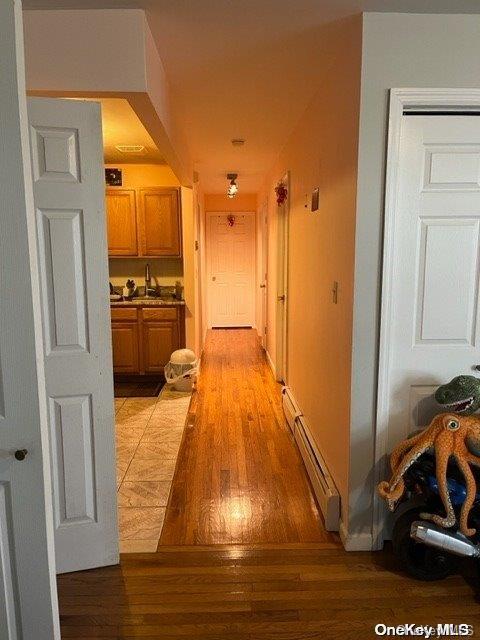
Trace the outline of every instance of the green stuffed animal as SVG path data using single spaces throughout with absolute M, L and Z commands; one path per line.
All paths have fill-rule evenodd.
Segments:
M 449 382 L 439 387 L 435 393 L 435 399 L 444 412 L 451 412 L 466 415 L 474 414 L 480 407 L 480 379 L 469 375 L 461 375 L 455 377 Z M 470 436 L 467 441 L 468 449 L 475 455 L 480 456 L 480 439 L 474 438 Z

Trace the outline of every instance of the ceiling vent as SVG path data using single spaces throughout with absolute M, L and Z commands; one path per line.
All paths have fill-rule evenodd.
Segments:
M 144 145 L 116 145 L 116 149 L 120 152 L 122 153 L 139 154 L 146 153 L 146 149 Z
M 236 147 L 240 147 L 244 145 L 246 141 L 244 140 L 246 139 L 239 138 L 235 138 L 231 140 L 231 144 Z

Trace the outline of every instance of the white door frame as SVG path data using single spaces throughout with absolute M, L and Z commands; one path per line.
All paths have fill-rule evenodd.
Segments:
M 400 144 L 404 110 L 434 110 L 440 108 L 450 111 L 467 111 L 478 112 L 480 108 L 480 89 L 392 88 L 390 92 L 390 98 L 385 193 L 382 288 L 380 324 L 376 426 L 374 472 L 373 525 L 372 529 L 373 549 L 381 549 L 384 541 L 385 508 L 383 500 L 376 493 L 376 486 L 386 475 L 387 441 L 389 417 L 389 379 L 392 349 L 391 340 L 393 313 L 392 297 L 393 277 L 394 223 L 397 207 L 398 183 L 398 172 L 400 160 Z
M 289 232 L 290 186 L 290 176 L 288 170 L 280 180 L 287 187 L 287 197 L 282 206 L 277 208 L 277 289 L 275 293 L 276 298 L 275 302 L 276 306 L 275 320 L 276 328 L 275 334 L 276 340 L 275 367 L 277 381 L 287 383 L 288 367 L 288 278 L 289 246 Z M 285 300 L 280 300 L 283 295 Z
M 254 264 L 256 264 L 257 243 L 256 238 L 257 231 L 256 224 L 256 211 L 236 211 L 232 212 L 223 210 L 224 211 L 207 211 L 205 214 L 205 237 L 206 241 L 205 264 L 205 284 L 204 291 L 207 313 L 207 328 L 212 330 L 212 322 L 210 300 L 210 280 L 211 276 L 210 263 L 211 250 L 210 227 L 210 217 L 217 215 L 246 215 L 254 217 L 254 231 L 255 235 L 254 240 Z M 254 321 L 252 325 L 254 328 L 257 309 L 256 280 L 255 269 L 254 272 L 253 284 L 254 290 L 254 308 L 253 313 Z
M 268 197 L 259 210 L 260 222 L 259 226 L 261 235 L 260 242 L 261 251 L 260 264 L 261 269 L 258 280 L 258 284 L 261 290 L 260 300 L 261 308 L 261 325 L 258 329 L 261 333 L 261 344 L 265 351 L 267 348 L 267 332 L 268 310 L 268 222 Z

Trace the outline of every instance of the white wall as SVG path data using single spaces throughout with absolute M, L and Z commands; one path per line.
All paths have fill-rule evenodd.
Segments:
M 377 369 L 382 247 L 382 231 L 388 98 L 388 89 L 400 87 L 480 87 L 480 16 L 367 13 L 364 18 L 357 207 L 352 378 L 349 498 L 350 507 L 348 528 L 350 533 L 369 536 L 372 520 L 373 473 L 375 426 L 376 373 Z
M 192 185 L 193 166 L 172 100 L 170 86 L 143 10 L 133 9 L 107 9 L 103 10 L 47 10 L 24 11 L 24 19 L 27 87 L 28 92 L 86 96 L 115 95 L 127 98 L 133 108 L 181 182 L 186 185 Z

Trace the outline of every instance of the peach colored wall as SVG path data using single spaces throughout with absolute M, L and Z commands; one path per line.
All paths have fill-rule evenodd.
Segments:
M 239 193 L 235 198 L 229 199 L 225 194 L 205 194 L 204 200 L 205 206 L 205 211 L 231 212 L 252 211 L 256 211 L 257 207 L 257 194 L 243 194 Z
M 358 130 L 360 95 L 362 40 L 362 19 L 360 15 L 329 24 L 319 35 L 324 41 L 324 55 L 311 66 L 321 75 L 321 89 L 309 106 L 285 146 L 260 197 L 262 204 L 268 196 L 269 236 L 269 275 L 268 348 L 271 358 L 275 361 L 276 235 L 276 205 L 274 189 L 276 182 L 290 170 L 288 352 L 287 381 L 305 416 L 317 444 L 334 478 L 342 499 L 342 519 L 346 521 L 348 497 L 351 360 Z M 320 209 L 314 213 L 310 211 L 310 193 L 315 186 L 320 186 Z M 334 280 L 339 282 L 338 304 L 333 304 L 331 291 Z

